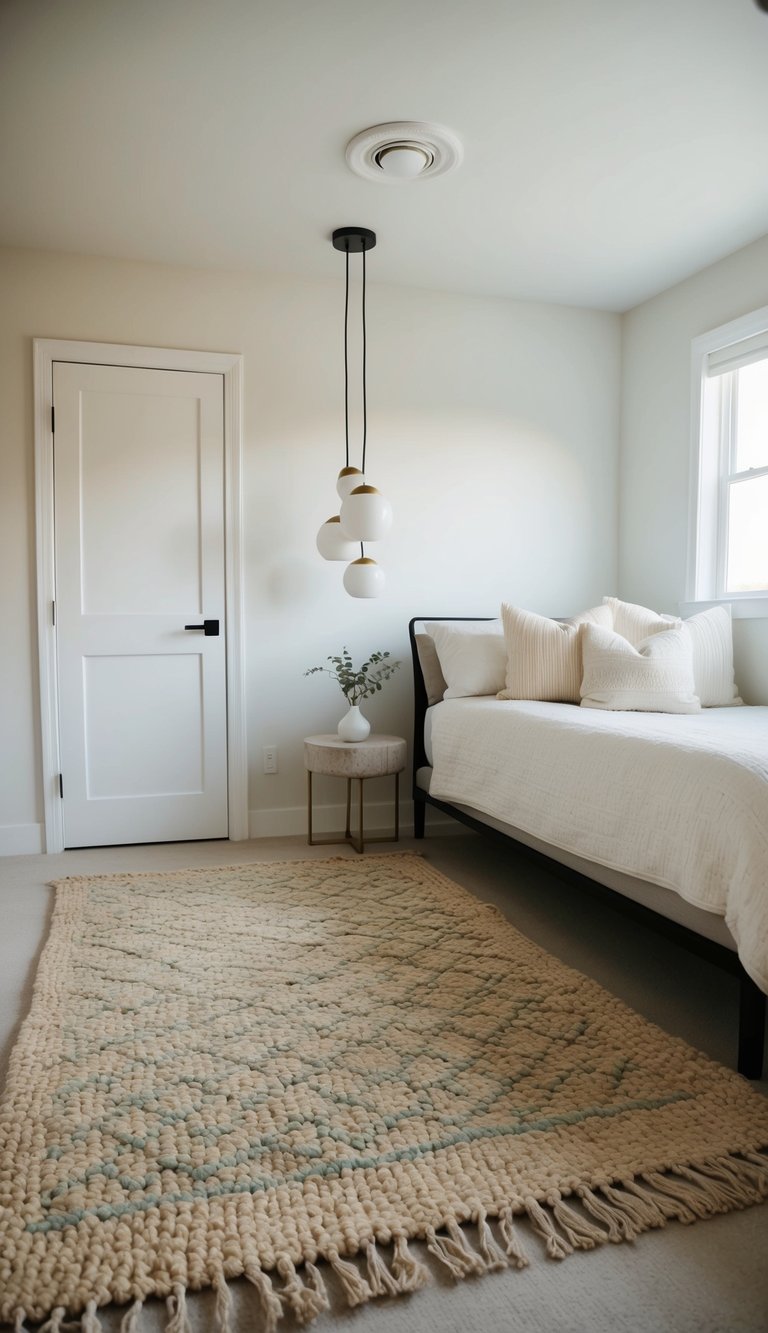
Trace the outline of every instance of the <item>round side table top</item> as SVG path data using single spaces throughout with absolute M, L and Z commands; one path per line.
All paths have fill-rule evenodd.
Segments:
M 393 775 L 403 770 L 406 763 L 407 746 L 404 738 L 390 735 L 371 734 L 366 740 L 357 742 L 344 742 L 336 733 L 306 737 L 304 743 L 306 768 L 312 772 L 345 777 L 368 777 Z

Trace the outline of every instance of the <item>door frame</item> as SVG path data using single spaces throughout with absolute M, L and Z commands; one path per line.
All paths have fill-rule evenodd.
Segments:
M 195 351 L 61 339 L 33 338 L 37 617 L 45 849 L 49 854 L 64 850 L 64 823 L 60 788 L 59 699 L 55 625 L 52 614 L 55 597 L 53 385 L 53 363 L 62 361 L 152 369 L 222 374 L 224 393 L 224 452 L 226 649 L 228 780 L 228 839 L 236 841 L 248 838 L 248 781 L 245 683 L 244 563 L 242 486 L 243 382 L 243 357 L 239 354 Z

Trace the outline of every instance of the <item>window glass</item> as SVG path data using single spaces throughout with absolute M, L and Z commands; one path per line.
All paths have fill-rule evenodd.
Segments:
M 726 592 L 748 592 L 768 589 L 768 473 L 762 476 L 731 483 L 729 490 L 729 518 L 726 587 Z
M 768 466 L 768 358 L 740 368 L 737 374 L 738 381 L 737 402 L 737 429 L 735 470 L 739 472 Z M 764 518 L 768 524 L 768 510 Z

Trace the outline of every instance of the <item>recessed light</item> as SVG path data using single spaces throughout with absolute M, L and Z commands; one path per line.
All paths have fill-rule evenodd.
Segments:
M 356 135 L 346 146 L 346 160 L 353 171 L 364 178 L 385 183 L 400 184 L 445 174 L 459 166 L 463 156 L 462 144 L 455 134 L 444 127 L 426 122 L 391 122 L 371 127 Z

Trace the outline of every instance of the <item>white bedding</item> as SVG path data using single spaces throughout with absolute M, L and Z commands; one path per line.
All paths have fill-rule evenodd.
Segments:
M 693 715 L 599 712 L 565 704 L 498 700 L 484 697 L 446 700 L 430 709 L 432 776 L 430 794 L 439 799 L 466 804 L 567 851 L 674 890 L 693 905 L 724 916 L 746 971 L 768 993 L 768 707 L 712 708 Z

